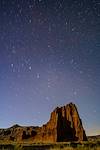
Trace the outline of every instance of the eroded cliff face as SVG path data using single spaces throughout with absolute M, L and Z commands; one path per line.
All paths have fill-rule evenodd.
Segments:
M 5 130 L 4 129 L 0 130 L 0 139 L 7 139 L 15 141 L 18 141 L 30 139 L 34 142 L 56 142 L 73 141 L 86 141 L 87 139 L 82 123 L 81 119 L 80 118 L 76 107 L 75 104 L 71 103 L 59 108 L 58 106 L 51 114 L 50 119 L 46 124 L 41 127 L 22 127 L 17 125 Z

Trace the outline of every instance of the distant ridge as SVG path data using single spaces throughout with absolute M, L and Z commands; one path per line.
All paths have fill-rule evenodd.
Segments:
M 27 140 L 31 140 L 34 142 L 57 142 L 74 141 L 87 141 L 87 139 L 84 128 L 83 127 L 81 119 L 80 119 L 78 111 L 76 105 L 72 103 L 70 103 L 66 105 L 61 107 L 57 107 L 51 114 L 50 119 L 48 122 L 41 127 L 33 127 L 35 126 L 24 127 L 17 125 L 17 124 L 7 129 L 0 129 L 0 140 L 20 141 Z
M 94 135 L 92 136 L 87 136 L 88 140 L 91 141 L 96 141 L 100 140 L 100 135 Z

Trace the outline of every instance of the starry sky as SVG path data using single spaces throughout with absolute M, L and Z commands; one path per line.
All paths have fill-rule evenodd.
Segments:
M 11 126 L 16 123 L 22 125 L 38 125 L 40 126 L 48 121 L 50 116 L 50 113 L 55 107 L 64 105 L 70 102 L 72 102 L 76 104 L 78 108 L 80 116 L 83 120 L 83 124 L 86 130 L 87 135 L 100 134 L 100 1 L 98 0 L 8 0 L 0 0 L 0 128 L 6 128 Z

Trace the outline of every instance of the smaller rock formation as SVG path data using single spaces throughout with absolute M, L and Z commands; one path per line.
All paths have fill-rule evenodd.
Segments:
M 28 127 L 18 126 L 20 125 L 15 125 L 10 128 L 6 129 L 0 129 L 0 140 L 5 140 L 18 141 L 18 142 L 24 140 L 26 140 L 36 135 L 36 130 L 35 132 L 36 128 L 37 127 L 31 127 L 33 126 Z

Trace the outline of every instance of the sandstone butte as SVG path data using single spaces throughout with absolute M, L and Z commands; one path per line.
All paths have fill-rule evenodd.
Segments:
M 79 114 L 77 108 L 74 103 L 70 103 L 65 106 L 59 108 L 58 106 L 51 114 L 50 119 L 46 124 L 45 124 L 41 127 L 34 127 L 32 126 L 26 127 L 27 126 L 23 127 L 18 125 L 15 125 L 9 128 L 5 129 L 0 129 L 0 140 L 8 140 L 17 141 L 30 140 L 34 142 L 59 142 L 76 141 L 87 141 L 87 139 L 84 128 L 83 127 L 82 122 L 79 116 Z

